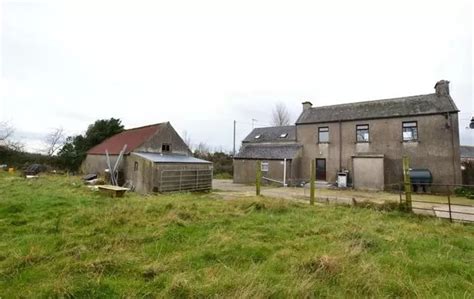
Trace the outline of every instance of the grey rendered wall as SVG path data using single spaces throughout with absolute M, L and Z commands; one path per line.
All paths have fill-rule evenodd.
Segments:
M 299 174 L 303 178 L 309 179 L 309 167 L 304 167 L 310 163 L 311 159 L 320 158 L 326 158 L 327 178 L 328 182 L 335 182 L 337 170 L 341 167 L 352 171 L 352 156 L 359 154 L 385 154 L 384 173 L 385 185 L 399 183 L 402 179 L 402 156 L 406 155 L 410 157 L 412 168 L 427 168 L 431 170 L 435 184 L 457 184 L 461 182 L 460 158 L 459 149 L 459 134 L 457 114 L 451 114 L 451 116 L 441 115 L 433 115 L 372 120 L 354 121 L 337 123 L 297 125 L 297 140 L 304 145 Z M 415 142 L 402 142 L 402 125 L 403 121 L 417 121 L 419 141 Z M 370 143 L 356 143 L 356 124 L 368 124 L 370 128 Z M 329 126 L 329 144 L 317 144 L 317 137 L 318 127 Z M 339 136 L 339 128 L 341 124 L 341 136 Z
M 80 167 L 81 172 L 85 174 L 96 173 L 102 176 L 104 175 L 106 169 L 108 168 L 105 155 L 87 155 L 86 158 L 81 165 L 81 169 Z M 109 155 L 112 167 L 114 166 L 116 161 L 118 157 L 118 155 Z
M 256 170 L 257 160 L 253 160 L 235 159 L 233 162 L 234 169 L 234 173 L 233 178 L 234 183 L 249 184 L 255 183 L 256 177 Z M 284 164 L 284 160 L 262 160 L 260 161 L 269 163 L 269 172 L 262 172 L 262 176 L 275 180 L 279 181 L 283 181 Z M 292 160 L 287 160 L 287 168 L 286 179 L 289 185 L 294 177 L 295 169 L 292 164 Z
M 152 138 L 147 141 L 140 147 L 134 150 L 136 152 L 144 152 L 161 153 L 163 143 L 171 144 L 171 152 L 175 154 L 179 154 L 192 155 L 188 147 L 179 135 L 169 123 L 167 123 L 166 126 L 161 127 L 159 131 Z
M 124 164 L 124 170 L 125 180 L 130 182 L 135 188 L 135 192 L 139 193 L 144 194 L 152 192 L 153 184 L 153 162 L 150 161 L 138 156 L 132 154 L 127 156 Z M 135 162 L 138 163 L 138 168 L 139 169 L 135 170 Z

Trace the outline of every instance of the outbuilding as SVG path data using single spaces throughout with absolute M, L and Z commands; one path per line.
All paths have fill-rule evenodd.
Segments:
M 242 146 L 239 152 L 234 158 L 233 164 L 234 168 L 234 183 L 254 183 L 256 178 L 256 173 L 257 161 L 261 162 L 261 169 L 264 181 L 280 183 L 284 185 L 292 185 L 298 183 L 297 172 L 299 165 L 302 148 L 301 144 L 296 143 L 296 126 L 279 126 L 277 127 L 256 128 L 242 141 Z
M 95 173 L 103 175 L 108 171 L 106 151 L 110 158 L 111 166 L 116 163 L 121 151 L 123 151 L 123 159 L 119 163 L 119 182 L 128 186 L 140 193 L 183 191 L 193 191 L 210 190 L 212 186 L 212 178 L 213 166 L 211 162 L 200 159 L 194 158 L 189 148 L 169 122 L 165 122 L 126 130 L 107 139 L 87 152 L 87 156 L 80 169 L 85 173 Z

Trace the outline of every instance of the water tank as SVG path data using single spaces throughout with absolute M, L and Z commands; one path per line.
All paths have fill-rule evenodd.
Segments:
M 410 181 L 412 185 L 415 192 L 419 191 L 419 190 L 424 192 L 428 191 L 426 187 L 430 186 L 433 180 L 432 175 L 429 169 L 410 169 L 409 171 Z
M 432 182 L 432 175 L 429 169 L 410 169 L 409 174 L 411 183 L 414 184 L 431 184 Z

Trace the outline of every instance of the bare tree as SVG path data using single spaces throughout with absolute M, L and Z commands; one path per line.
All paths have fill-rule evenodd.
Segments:
M 272 125 L 277 126 L 283 126 L 290 125 L 290 115 L 288 110 L 284 103 L 280 102 L 276 104 L 274 109 L 272 113 Z
M 191 149 L 192 147 L 192 143 L 191 138 L 187 131 L 185 129 L 182 133 L 182 138 L 185 144 Z
M 25 145 L 25 144 L 19 141 L 7 140 L 6 145 L 8 148 L 14 151 L 20 152 L 24 151 Z
M 3 121 L 1 122 L 0 123 L 0 140 L 1 142 L 0 143 L 4 143 L 6 144 L 8 139 L 12 136 L 15 130 L 14 129 L 9 122 Z
M 207 154 L 211 152 L 211 149 L 209 145 L 203 142 L 200 142 L 197 147 L 196 150 L 196 152 L 199 152 L 201 154 Z
M 0 124 L 0 146 L 4 146 L 15 151 L 23 151 L 24 147 L 24 144 L 18 141 L 13 140 L 12 138 L 15 131 L 15 129 L 9 122 L 5 121 L 1 121 Z
M 49 134 L 48 133 L 45 137 L 44 141 L 45 147 L 45 151 L 48 156 L 51 156 L 55 154 L 64 144 L 66 140 L 65 134 L 64 133 L 64 129 L 61 127 L 53 129 Z

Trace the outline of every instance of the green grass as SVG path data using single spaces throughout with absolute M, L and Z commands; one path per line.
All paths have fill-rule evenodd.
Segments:
M 446 221 L 392 212 L 337 206 L 313 206 L 275 199 L 253 198 L 225 201 L 212 194 L 184 194 L 141 196 L 130 193 L 120 200 L 102 197 L 83 186 L 76 177 L 47 177 L 31 180 L 0 174 L 0 297 L 100 297 L 104 298 L 129 297 L 306 297 L 474 297 L 474 225 L 450 224 Z

